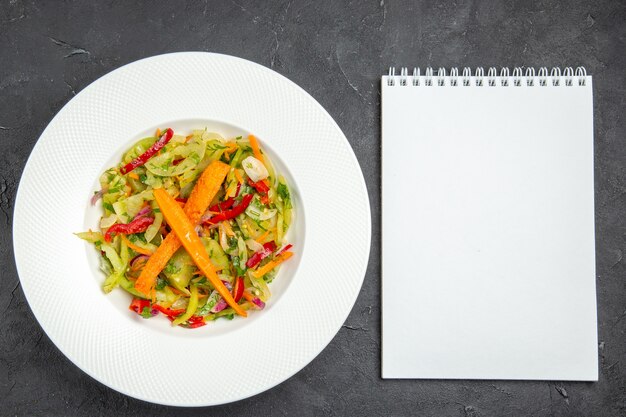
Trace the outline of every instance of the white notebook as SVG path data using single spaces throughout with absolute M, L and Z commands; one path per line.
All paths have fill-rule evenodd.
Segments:
M 595 273 L 592 81 L 583 68 L 563 70 L 494 70 L 453 70 L 446 76 L 446 70 L 406 71 L 382 77 L 382 378 L 585 380 L 598 380 Z

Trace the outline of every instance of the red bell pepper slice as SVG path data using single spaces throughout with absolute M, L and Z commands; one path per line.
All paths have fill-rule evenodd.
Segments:
M 136 168 L 143 165 L 153 156 L 167 144 L 171 139 L 173 135 L 173 130 L 169 127 L 158 140 L 147 150 L 142 154 L 129 163 L 124 166 L 120 171 L 123 175 L 127 174 Z
M 224 201 L 210 207 L 208 211 L 215 212 L 221 212 L 226 210 L 232 207 L 235 201 L 235 199 L 231 197 Z
M 143 232 L 154 222 L 154 218 L 150 217 L 138 217 L 134 219 L 134 220 L 127 224 L 115 224 L 110 227 L 105 234 L 104 238 L 106 242 L 110 242 L 113 234 L 119 234 L 117 233 L 127 234 L 131 234 Z
M 153 308 L 161 312 L 167 316 L 170 317 L 174 318 L 185 312 L 185 309 L 174 309 L 166 308 L 157 304 L 153 304 Z
M 276 250 L 275 242 L 271 241 L 264 244 L 262 249 L 258 251 L 251 256 L 246 263 L 247 268 L 253 268 L 257 265 L 264 259 L 271 254 Z
M 193 316 L 187 320 L 188 325 L 185 325 L 185 327 L 190 328 L 195 328 L 200 327 L 206 325 L 206 324 L 203 317 L 197 316 Z
M 237 277 L 234 285 L 232 294 L 235 302 L 238 303 L 241 299 L 243 295 L 244 289 L 244 281 L 242 277 Z
M 148 300 L 141 299 L 137 298 L 133 298 L 133 299 L 129 307 L 130 310 L 133 311 L 138 314 L 141 314 L 146 307 L 150 308 L 150 301 Z
M 222 221 L 231 219 L 236 217 L 245 211 L 245 210 L 249 205 L 253 198 L 253 194 L 248 194 L 243 197 L 241 202 L 236 206 L 229 210 L 226 210 L 212 217 L 203 223 L 206 224 L 216 224 Z
M 249 177 L 248 179 L 248 184 L 261 194 L 265 195 L 269 191 L 269 187 L 268 186 L 264 181 L 253 182 Z
M 280 250 L 276 255 L 277 256 L 288 250 L 292 248 L 294 246 L 291 244 L 289 244 L 287 245 Z
M 203 326 L 207 324 L 205 323 L 203 317 L 197 316 L 192 316 L 192 317 L 188 319 L 186 323 L 182 324 L 183 327 L 190 328 L 195 328 Z M 167 317 L 170 321 L 174 321 L 176 317 L 174 316 L 167 316 Z

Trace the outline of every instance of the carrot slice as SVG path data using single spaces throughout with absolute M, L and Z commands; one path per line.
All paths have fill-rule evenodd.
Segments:
M 153 191 L 157 203 L 165 219 L 172 229 L 197 266 L 209 280 L 213 286 L 229 305 L 241 316 L 246 317 L 247 313 L 235 302 L 229 291 L 219 278 L 205 248 L 195 230 L 194 225 L 185 214 L 183 210 L 169 194 L 162 188 Z
M 247 292 L 248 291 L 244 291 L 242 295 L 242 297 L 246 299 L 246 300 L 251 302 L 252 304 L 255 297 Z
M 261 153 L 258 141 L 254 135 L 249 135 L 249 141 L 253 151 L 254 157 L 263 163 L 265 163 L 262 153 Z
M 220 223 L 223 228 L 224 228 L 224 232 L 229 236 L 235 236 L 235 234 L 228 220 L 227 220 Z
M 263 243 L 263 240 L 269 235 L 270 231 L 271 230 L 266 230 L 263 234 L 256 239 L 255 240 L 259 243 Z
M 229 154 L 234 152 L 237 151 L 238 147 L 235 143 L 231 142 L 228 142 L 224 144 L 228 149 L 224 152 Z
M 208 207 L 220 188 L 220 187 L 231 167 L 219 161 L 214 161 L 207 167 L 198 180 L 187 201 L 184 208 L 185 214 L 194 225 L 199 223 L 201 217 Z M 140 292 L 147 295 L 156 284 L 157 276 L 161 272 L 175 252 L 180 248 L 181 242 L 174 233 L 169 233 L 148 261 L 145 266 L 135 284 L 135 289 Z
M 174 287 L 170 286 L 168 286 L 169 290 L 171 290 L 174 294 L 178 295 L 182 295 L 184 294 L 183 292 L 179 290 Z
M 272 261 L 268 263 L 262 267 L 251 273 L 255 278 L 259 278 L 266 274 L 283 262 L 290 258 L 293 254 L 293 252 L 284 252 L 278 256 Z
M 237 180 L 240 184 L 243 184 L 244 181 L 242 176 L 238 169 L 235 169 L 234 173 Z
M 138 253 L 144 255 L 150 256 L 154 253 L 146 249 L 142 248 L 132 243 L 124 234 L 120 234 L 121 239 L 125 242 L 128 247 Z

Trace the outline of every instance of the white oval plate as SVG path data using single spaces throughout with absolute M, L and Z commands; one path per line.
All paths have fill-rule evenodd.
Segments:
M 50 123 L 41 136 L 29 158 L 21 180 L 15 204 L 13 231 L 15 258 L 23 290 L 39 323 L 56 346 L 78 367 L 107 386 L 144 401 L 177 406 L 202 406 L 228 403 L 260 393 L 284 381 L 307 365 L 333 339 L 353 306 L 361 286 L 368 261 L 371 234 L 369 202 L 363 176 L 350 145 L 332 118 L 310 95 L 289 80 L 267 68 L 242 59 L 212 53 L 188 52 L 157 56 L 131 63 L 98 79 L 69 102 Z M 270 287 L 274 293 L 265 310 L 250 314 L 247 319 L 221 320 L 195 330 L 170 327 L 162 317 L 145 320 L 127 311 L 130 297 L 119 288 L 107 296 L 101 291 L 102 275 L 97 269 L 97 253 L 72 233 L 96 227 L 100 208 L 91 208 L 88 202 L 101 172 L 119 158 L 123 149 L 158 126 L 188 129 L 207 127 L 229 136 L 250 132 L 258 136 L 292 186 L 297 214 L 289 236 L 297 255 L 286 263 Z

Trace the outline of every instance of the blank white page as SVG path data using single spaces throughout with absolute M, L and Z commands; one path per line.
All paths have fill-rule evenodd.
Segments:
M 382 276 L 382 378 L 598 380 L 595 278 L 593 153 L 593 111 L 591 77 L 576 78 L 570 86 L 563 77 L 555 87 L 550 76 L 544 87 L 535 79 L 534 85 L 501 85 L 502 79 L 495 77 L 495 86 L 483 85 L 450 86 L 450 78 L 441 78 L 446 85 L 425 86 L 421 76 L 421 86 L 401 85 L 398 76 L 390 87 L 386 75 L 382 80 Z

